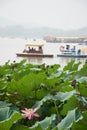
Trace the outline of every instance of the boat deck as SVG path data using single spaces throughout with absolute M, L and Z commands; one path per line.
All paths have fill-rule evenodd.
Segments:
M 17 56 L 24 57 L 53 57 L 53 54 L 48 54 L 36 53 L 16 53 Z
M 67 54 L 63 55 L 65 54 L 57 54 L 58 57 L 64 57 L 77 58 L 87 58 L 87 55 L 79 55 Z

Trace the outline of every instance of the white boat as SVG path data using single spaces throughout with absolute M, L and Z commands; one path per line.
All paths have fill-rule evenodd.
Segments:
M 43 51 L 43 44 L 39 43 L 29 43 L 24 45 L 28 48 L 26 49 L 24 49 L 22 53 L 16 53 L 17 56 L 26 57 L 53 57 L 53 54 L 44 54 Z
M 56 55 L 59 57 L 64 57 L 77 58 L 87 58 L 87 53 L 84 53 L 86 51 L 87 52 L 87 47 L 82 48 L 82 50 L 80 49 L 79 48 L 76 52 L 76 49 L 74 45 L 72 49 L 69 48 L 69 46 L 66 46 L 66 50 L 64 46 L 60 46 L 60 52 L 62 53 Z M 81 53 L 82 51 L 83 53 Z

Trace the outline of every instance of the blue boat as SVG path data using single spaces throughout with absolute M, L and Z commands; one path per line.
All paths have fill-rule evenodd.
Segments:
M 68 46 L 67 44 L 66 49 L 64 49 L 65 47 L 64 46 L 60 46 L 60 51 L 61 53 L 56 55 L 59 57 L 64 57 L 77 58 L 87 58 L 87 54 L 81 54 L 81 51 L 83 50 L 79 49 L 78 50 L 77 52 L 75 46 L 71 49 L 69 48 L 69 44 Z M 87 48 L 83 48 L 85 52 L 85 49 L 87 52 Z

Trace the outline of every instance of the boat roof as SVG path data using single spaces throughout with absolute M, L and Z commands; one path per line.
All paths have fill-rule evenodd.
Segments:
M 28 43 L 24 45 L 27 46 L 36 46 L 39 47 L 44 45 L 41 43 Z
M 83 47 L 82 49 L 83 51 L 87 51 L 87 47 Z

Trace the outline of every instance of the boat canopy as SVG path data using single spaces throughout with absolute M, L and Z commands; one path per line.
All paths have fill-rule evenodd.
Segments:
M 33 46 L 42 47 L 44 45 L 41 43 L 28 43 L 24 45 L 26 46 L 30 47 L 28 46 Z
M 87 51 L 87 47 L 85 47 L 81 49 L 84 51 Z

